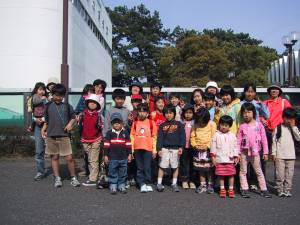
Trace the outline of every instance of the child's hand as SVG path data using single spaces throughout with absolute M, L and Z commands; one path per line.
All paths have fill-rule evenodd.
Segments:
M 130 163 L 132 160 L 132 155 L 130 153 L 128 156 L 128 162 Z
M 216 158 L 214 157 L 212 157 L 212 162 L 215 167 L 217 165 Z
M 104 160 L 105 164 L 108 164 L 109 160 L 108 156 L 104 156 Z
M 80 121 L 80 114 L 76 115 L 75 119 L 77 123 Z
M 288 123 L 290 127 L 292 127 L 296 126 L 296 120 L 294 119 L 290 119 Z
M 272 155 L 272 160 L 275 161 L 276 161 L 276 156 L 274 155 Z
M 69 123 L 65 128 L 64 130 L 68 132 L 69 133 L 72 129 L 72 124 Z
M 157 153 L 152 153 L 152 157 L 154 160 L 157 156 Z
M 42 138 L 46 139 L 47 137 L 47 132 L 46 131 L 42 129 L 41 132 L 41 134 Z
M 236 166 L 238 164 L 240 159 L 238 158 L 240 157 L 234 157 L 234 162 Z
M 159 151 L 158 153 L 159 157 L 162 157 L 162 151 Z
M 183 149 L 181 148 L 179 148 L 178 153 L 178 155 L 182 155 L 183 151 Z
M 263 159 L 265 160 L 263 161 L 268 161 L 269 157 L 268 158 L 268 154 L 264 154 Z
M 133 119 L 133 114 L 131 113 L 129 113 L 128 118 L 129 121 L 133 121 L 134 117 Z

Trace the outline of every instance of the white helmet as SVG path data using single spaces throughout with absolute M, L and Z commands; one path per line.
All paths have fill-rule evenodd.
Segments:
M 210 87 L 214 87 L 214 88 L 218 89 L 218 86 L 216 82 L 214 81 L 210 81 L 206 84 L 206 88 Z
M 100 101 L 100 97 L 98 95 L 94 94 L 90 94 L 88 97 L 88 98 L 85 99 L 86 107 L 90 101 L 91 101 L 97 104 L 97 110 L 100 110 L 101 108 Z

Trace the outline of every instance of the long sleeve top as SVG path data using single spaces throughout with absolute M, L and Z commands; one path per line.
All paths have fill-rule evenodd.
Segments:
M 203 145 L 208 147 L 206 148 L 211 148 L 211 141 L 216 131 L 216 126 L 215 122 L 211 121 L 209 121 L 209 123 L 204 127 L 199 127 L 195 126 L 192 128 L 191 137 L 191 146 L 194 148 L 199 145 Z
M 219 131 L 217 131 L 214 136 L 211 143 L 211 148 L 210 152 L 212 156 L 216 157 L 216 162 L 219 163 L 234 163 L 234 157 L 238 157 L 239 153 L 237 146 L 237 142 L 236 135 L 231 132 L 223 133 Z
M 264 119 L 268 119 L 270 115 L 269 111 L 267 107 L 263 102 L 259 102 L 256 100 L 251 100 L 253 101 L 248 102 L 253 104 L 256 110 L 256 120 L 259 121 L 260 117 L 263 117 Z M 244 100 L 242 101 L 241 102 L 241 106 L 245 103 L 249 101 Z
M 295 126 L 291 128 L 286 126 L 282 124 L 281 127 L 281 137 L 278 138 L 278 141 L 276 135 L 278 131 L 278 126 L 275 130 L 274 135 L 273 133 L 272 151 L 272 155 L 273 155 L 280 159 L 296 159 L 294 143 L 294 139 L 298 141 L 300 141 L 300 134 L 299 129 Z
M 255 124 L 251 124 L 245 123 L 241 124 L 238 131 L 237 138 L 238 148 L 240 152 L 244 151 L 248 151 L 247 152 L 249 156 L 254 156 L 259 155 L 260 151 L 263 149 L 263 154 L 268 154 L 269 150 L 268 149 L 268 144 L 266 134 L 264 127 L 261 122 L 255 121 Z

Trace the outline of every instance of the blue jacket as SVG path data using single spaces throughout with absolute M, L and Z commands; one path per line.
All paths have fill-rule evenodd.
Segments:
M 253 100 L 248 103 L 252 103 L 255 107 L 256 111 L 256 120 L 259 121 L 259 117 L 261 116 L 265 118 L 266 119 L 268 119 L 270 115 L 269 111 L 266 105 L 263 103 L 262 102 L 258 103 L 257 100 Z M 242 101 L 241 102 L 241 106 L 245 103 L 249 101 L 244 100 Z

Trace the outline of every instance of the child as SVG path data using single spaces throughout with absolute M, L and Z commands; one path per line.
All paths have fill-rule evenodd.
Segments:
M 45 144 L 44 140 L 41 135 L 41 130 L 45 121 L 44 115 L 45 113 L 45 105 L 47 100 L 46 93 L 46 88 L 44 83 L 38 82 L 35 86 L 32 92 L 32 114 L 34 122 L 32 123 L 31 128 L 34 132 L 35 146 L 35 158 L 37 169 L 37 173 L 35 177 L 34 178 L 35 181 L 38 181 L 45 177 L 45 161 L 44 157 L 45 151 Z
M 79 120 L 79 114 L 83 112 L 86 106 L 85 101 L 90 95 L 95 93 L 95 89 L 93 85 L 91 84 L 86 84 L 84 88 L 83 89 L 82 94 L 78 103 L 75 109 L 75 112 L 77 116 L 76 119 Z
M 210 120 L 214 121 L 215 115 L 215 110 L 216 112 L 215 105 L 215 95 L 211 93 L 205 93 L 204 96 L 204 103 L 207 110 L 209 111 L 210 115 Z
M 276 181 L 277 191 L 279 197 L 290 197 L 292 196 L 291 192 L 292 188 L 292 181 L 294 173 L 294 166 L 296 157 L 295 154 L 294 140 L 300 141 L 300 133 L 296 125 L 297 113 L 295 109 L 291 108 L 286 108 L 283 112 L 283 123 L 276 128 L 273 136 L 272 153 L 272 158 L 275 162 Z
M 107 85 L 105 81 L 100 79 L 96 79 L 93 83 L 94 88 L 95 90 L 95 94 L 99 96 L 100 100 L 100 107 L 101 105 L 100 113 L 102 114 L 104 113 L 105 103 L 105 95 L 104 95 L 106 87 L 107 87 Z
M 195 89 L 192 93 L 190 102 L 194 107 L 194 112 L 196 113 L 200 108 L 204 107 L 203 99 L 204 91 L 203 93 L 202 89 Z
M 182 120 L 185 128 L 186 140 L 185 149 L 184 147 L 183 152 L 180 158 L 180 169 L 182 180 L 182 185 L 183 189 L 189 189 L 187 188 L 196 189 L 196 187 L 192 179 L 192 163 L 193 151 L 190 145 L 190 141 L 191 131 L 194 124 L 194 109 L 192 105 L 188 104 L 183 108 L 182 115 Z
M 200 186 L 196 189 L 196 193 L 202 193 L 206 192 L 211 195 L 214 191 L 213 187 L 212 172 L 212 166 L 210 154 L 211 142 L 212 138 L 216 131 L 216 123 L 210 120 L 210 115 L 207 109 L 201 108 L 195 115 L 195 124 L 193 128 L 191 134 L 191 145 L 194 149 L 193 164 L 195 172 L 196 170 L 199 174 L 200 180 Z M 207 179 L 207 185 L 206 182 L 206 177 Z
M 218 112 L 216 112 L 215 117 L 216 121 L 218 121 L 221 116 L 225 115 L 229 115 L 233 120 L 233 124 L 229 130 L 235 134 L 236 134 L 240 123 L 240 110 L 241 106 L 240 103 L 240 99 L 236 98 L 236 95 L 233 87 L 229 85 L 225 85 L 221 88 L 220 93 L 220 95 L 223 102 Z
M 137 182 L 139 186 L 142 193 L 150 192 L 154 191 L 153 190 L 150 184 L 151 184 L 151 166 L 152 158 L 155 159 L 156 157 L 156 146 L 157 128 L 154 121 L 148 119 L 149 113 L 149 108 L 147 103 L 143 103 L 138 106 L 138 120 L 134 122 L 131 128 L 131 137 L 134 154 L 136 162 L 137 170 Z
M 247 176 L 247 167 L 248 161 L 250 161 L 255 172 L 258 180 L 261 191 L 261 195 L 264 197 L 269 198 L 271 197 L 267 190 L 265 178 L 261 168 L 260 160 L 260 156 L 261 146 L 263 147 L 264 160 L 267 161 L 268 159 L 268 145 L 265 130 L 263 124 L 256 120 L 256 109 L 252 103 L 244 103 L 241 109 L 241 114 L 243 118 L 243 122 L 240 127 L 238 131 L 237 138 L 238 148 L 240 152 L 240 177 L 241 193 L 242 197 L 246 198 L 250 197 L 249 193 L 249 189 L 246 174 Z
M 166 121 L 166 119 L 163 113 L 163 110 L 165 106 L 165 101 L 163 97 L 161 96 L 155 98 L 155 112 L 154 110 L 151 114 L 151 118 L 156 124 L 158 128 L 162 123 Z
M 168 169 L 170 165 L 173 170 L 173 174 L 172 187 L 173 192 L 179 192 L 179 189 L 177 185 L 178 170 L 179 162 L 179 157 L 182 153 L 184 147 L 186 143 L 185 131 L 182 123 L 175 120 L 176 111 L 175 107 L 171 104 L 170 104 L 165 107 L 164 111 L 164 115 L 166 118 L 166 122 L 162 123 L 159 128 L 157 142 L 157 148 L 160 158 L 158 178 L 157 185 L 157 189 L 160 193 L 164 190 L 164 186 L 162 185 L 162 181 L 164 174 L 164 169 Z
M 155 97 L 161 96 L 162 97 L 165 95 L 161 92 L 162 86 L 160 83 L 156 82 L 155 82 L 150 85 L 150 95 L 148 95 L 147 99 L 148 105 L 149 103 L 150 112 L 151 114 L 154 110 L 155 112 L 155 105 L 154 100 L 155 102 Z
M 181 121 L 181 112 L 182 112 L 181 108 L 179 104 L 180 102 L 180 97 L 181 99 L 180 95 L 176 94 L 170 94 L 169 99 L 170 103 L 176 108 L 176 113 L 175 120 L 177 121 Z
M 105 118 L 103 133 L 103 136 L 106 136 L 107 131 L 110 130 L 111 130 L 111 115 L 116 112 L 121 114 L 122 116 L 123 125 L 125 129 L 128 129 L 128 120 L 130 112 L 128 109 L 123 106 L 126 97 L 126 93 L 124 90 L 120 89 L 115 89 L 112 94 L 112 98 L 115 104 L 114 105 L 111 109 L 106 111 Z
M 47 100 L 50 101 L 52 100 L 52 90 L 55 85 L 55 84 L 59 83 L 57 78 L 56 77 L 52 77 L 48 79 L 48 82 L 46 87 L 47 93 L 46 92 Z
M 113 113 L 110 118 L 111 119 L 112 129 L 107 132 L 104 143 L 104 160 L 107 165 L 109 162 L 109 170 L 108 174 L 111 194 L 116 194 L 118 189 L 121 193 L 126 194 L 127 192 L 125 187 L 127 174 L 127 165 L 131 160 L 132 156 L 131 155 L 131 143 L 129 134 L 127 130 L 123 127 L 122 117 L 120 113 Z
M 231 199 L 235 197 L 234 188 L 234 175 L 236 174 L 236 170 L 235 166 L 238 162 L 238 153 L 236 136 L 229 130 L 232 125 L 233 121 L 231 117 L 227 115 L 220 117 L 218 130 L 215 134 L 212 140 L 211 149 L 211 153 L 212 161 L 216 168 L 215 174 L 220 177 L 220 198 L 226 198 L 226 192 L 224 182 L 224 178 L 228 176 L 229 182 L 229 186 L 228 195 Z
M 82 184 L 85 186 L 95 186 L 97 179 L 99 171 L 99 159 L 100 143 L 102 139 L 102 134 L 103 120 L 101 115 L 98 111 L 100 110 L 100 102 L 99 97 L 95 94 L 90 94 L 88 98 L 85 100 L 86 108 L 83 112 L 80 121 L 80 125 L 81 141 L 83 145 L 84 150 L 87 156 L 88 165 L 89 169 L 89 177 L 87 181 Z
M 45 122 L 41 131 L 43 138 L 45 138 L 46 146 L 46 154 L 51 155 L 51 161 L 53 172 L 55 179 L 54 187 L 61 187 L 62 183 L 61 178 L 59 172 L 59 157 L 61 156 L 65 157 L 71 177 L 71 185 L 75 187 L 81 186 L 75 175 L 75 163 L 72 154 L 72 149 L 70 141 L 70 132 L 75 121 L 75 114 L 73 109 L 71 105 L 63 101 L 66 94 L 66 88 L 61 84 L 56 84 L 52 90 L 53 97 L 52 102 L 47 103 L 45 111 Z
M 222 105 L 222 101 L 219 97 L 219 91 L 218 84 L 214 81 L 210 81 L 206 84 L 205 93 L 210 93 L 214 94 L 216 103 L 216 106 L 218 106 Z
M 136 82 L 132 83 L 129 87 L 129 96 L 126 96 L 125 102 L 124 103 L 124 107 L 126 107 L 129 111 L 133 111 L 134 109 L 133 105 L 132 104 L 132 98 L 134 98 L 134 96 L 141 96 L 142 98 L 142 102 L 143 102 L 143 98 L 142 96 L 143 94 L 143 88 L 141 83 L 139 82 Z

